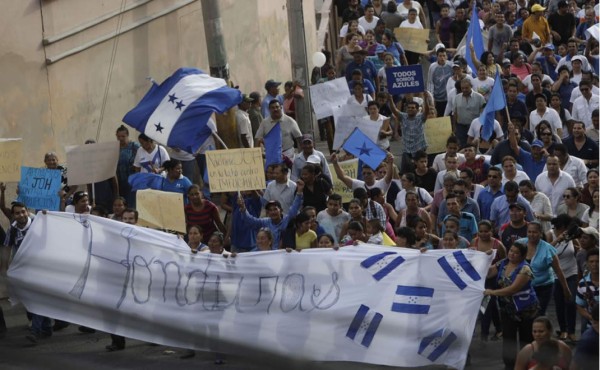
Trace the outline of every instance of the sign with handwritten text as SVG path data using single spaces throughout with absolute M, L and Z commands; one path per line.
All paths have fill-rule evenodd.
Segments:
M 162 232 L 90 215 L 49 212 L 36 216 L 8 272 L 12 299 L 22 302 L 28 311 L 134 339 L 181 348 L 202 349 L 206 337 L 255 348 L 252 352 L 265 351 L 312 361 L 350 361 L 400 367 L 430 367 L 443 364 L 456 369 L 464 368 L 484 289 L 485 278 L 494 255 L 472 250 L 431 250 L 426 253 L 407 248 L 393 248 L 370 244 L 343 247 L 338 250 L 327 248 L 304 249 L 302 253 L 279 251 L 241 253 L 227 258 L 220 253 L 192 253 L 172 236 Z M 224 351 L 234 352 L 236 346 L 221 346 Z
M 409 28 L 403 27 L 405 28 L 394 28 L 394 34 L 398 42 L 401 44 L 404 49 L 410 51 L 418 53 L 425 54 L 427 51 L 430 29 L 423 29 Z
M 342 77 L 322 83 L 309 86 L 313 110 L 317 119 L 328 117 L 333 115 L 332 108 L 341 106 L 346 104 L 350 94 L 348 83 L 344 77 Z
M 211 193 L 264 189 L 266 186 L 265 179 L 265 175 L 262 152 L 261 148 L 246 148 L 244 149 L 235 149 L 207 151 L 206 154 L 207 169 Z
M 353 197 L 353 193 L 352 189 L 348 188 L 342 181 L 338 179 L 333 164 L 329 164 L 330 172 L 332 176 L 333 188 L 333 192 L 342 195 L 342 203 L 348 203 Z M 354 178 L 358 178 L 358 158 L 347 160 L 348 161 L 338 162 L 338 163 L 345 175 Z
M 42 168 L 35 168 L 22 166 L 21 169 L 21 180 L 19 183 L 19 190 L 18 201 L 24 203 L 28 208 L 52 210 L 57 212 L 60 208 L 60 197 L 58 193 L 61 188 L 61 171 Z
M 429 153 L 441 153 L 446 151 L 446 143 L 448 138 L 452 133 L 452 129 L 450 117 L 445 117 L 433 118 L 427 119 L 424 127 L 426 140 L 428 144 L 427 151 Z
M 388 92 L 394 95 L 421 92 L 425 90 L 422 66 L 420 64 L 416 65 L 391 67 L 385 69 L 387 80 L 387 86 Z
M 186 234 L 186 229 L 184 207 L 183 194 L 149 189 L 136 191 L 136 206 L 139 213 L 139 217 L 138 222 L 140 225 L 163 229 L 173 230 Z
M 0 182 L 16 182 L 20 181 L 22 157 L 22 139 L 0 139 Z

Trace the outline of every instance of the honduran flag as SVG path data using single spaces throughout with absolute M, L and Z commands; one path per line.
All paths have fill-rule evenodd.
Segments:
M 456 251 L 450 255 L 445 256 L 438 259 L 438 263 L 450 279 L 460 290 L 464 290 L 467 286 L 466 280 L 479 281 L 481 277 L 462 251 Z
M 456 334 L 450 330 L 446 329 L 440 329 L 432 334 L 423 338 L 420 343 L 419 347 L 418 354 L 434 362 L 443 354 L 447 351 L 457 338 Z
M 361 304 L 349 326 L 346 336 L 347 337 L 365 347 L 369 347 L 376 333 L 383 318 L 383 315 L 370 309 L 369 307 Z
M 366 268 L 375 280 L 379 281 L 389 274 L 401 265 L 405 260 L 402 256 L 399 255 L 395 252 L 385 252 L 367 258 L 360 263 L 361 267 Z
M 200 70 L 193 68 L 180 68 L 160 85 L 154 84 L 135 108 L 128 112 L 123 118 L 123 122 L 131 126 L 161 144 L 180 149 L 192 154 L 196 152 L 212 132 L 207 123 L 213 113 L 222 113 L 242 101 L 242 96 L 239 90 L 228 87 L 225 80 L 218 78 L 214 78 Z
M 428 314 L 430 309 L 434 293 L 434 289 L 429 287 L 411 286 L 397 285 L 396 295 L 392 304 L 391 311 L 400 313 L 415 314 Z

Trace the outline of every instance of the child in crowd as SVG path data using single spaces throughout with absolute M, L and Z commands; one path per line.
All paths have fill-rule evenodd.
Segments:
M 372 219 L 367 221 L 366 232 L 369 237 L 367 243 L 371 244 L 375 244 L 382 245 L 383 243 L 383 235 L 384 229 L 381 225 L 380 221 L 377 219 Z

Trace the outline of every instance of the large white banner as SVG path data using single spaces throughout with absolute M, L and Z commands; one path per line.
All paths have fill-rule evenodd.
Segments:
M 99 182 L 116 176 L 116 172 L 119 155 L 119 144 L 117 140 L 108 142 L 88 144 L 73 146 L 68 146 L 65 148 L 66 152 L 68 173 L 68 181 L 69 185 L 78 185 Z
M 492 256 L 469 250 L 441 250 L 422 253 L 415 250 L 368 245 L 344 247 L 337 251 L 330 249 L 311 249 L 298 252 L 273 251 L 240 254 L 233 259 L 213 254 L 192 254 L 170 235 L 93 216 L 49 212 L 36 217 L 8 272 L 12 298 L 22 301 L 29 311 L 129 337 L 160 344 L 189 348 L 202 348 L 199 339 L 203 334 L 281 354 L 319 361 L 349 361 L 396 366 L 420 366 L 444 364 L 460 369 L 464 366 L 483 292 L 484 281 Z
M 333 115 L 332 108 L 341 106 L 345 104 L 350 96 L 350 92 L 348 83 L 344 76 L 336 79 L 322 83 L 309 86 L 313 110 L 317 119 L 328 117 Z

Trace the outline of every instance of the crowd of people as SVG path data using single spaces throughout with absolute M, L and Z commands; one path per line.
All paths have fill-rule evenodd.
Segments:
M 138 172 L 162 175 L 159 190 L 182 193 L 190 253 L 215 253 L 230 257 L 242 253 L 278 249 L 337 248 L 365 243 L 419 249 L 424 253 L 433 249 L 471 249 L 496 255 L 484 286 L 487 308 L 481 316 L 481 340 L 503 340 L 502 356 L 507 369 L 598 368 L 599 121 L 598 74 L 598 5 L 593 1 L 540 1 L 515 0 L 470 2 L 458 0 L 337 1 L 342 24 L 339 34 L 341 47 L 332 53 L 325 50 L 326 64 L 313 72 L 313 84 L 346 77 L 350 94 L 347 104 L 362 109 L 367 122 L 380 128 L 377 144 L 388 156 L 376 169 L 360 161 L 356 177 L 349 176 L 339 163 L 354 157 L 331 146 L 336 124 L 331 117 L 319 120 L 318 136 L 329 144 L 329 156 L 316 149 L 313 133 L 300 131 L 295 112 L 295 102 L 305 96 L 299 82 L 288 81 L 280 95 L 280 82 L 267 80 L 264 95 L 257 91 L 244 95 L 235 113 L 239 147 L 264 146 L 264 138 L 278 122 L 281 128 L 282 161 L 265 168 L 266 188 L 227 194 L 210 193 L 210 179 L 205 177 L 206 151 L 219 147 L 216 126 L 211 122 L 214 133 L 194 155 L 163 146 L 141 133 L 134 142 L 126 126 L 116 129 L 120 152 L 116 177 L 81 188 L 67 185 L 67 172 L 55 153 L 47 153 L 44 160 L 47 169 L 62 170 L 61 211 L 92 214 L 131 224 L 137 223 L 136 198 L 129 179 Z M 33 219 L 25 204 L 14 202 L 7 208 L 4 185 L 0 186 L 0 208 L 12 224 L 5 235 L 1 270 L 5 272 L 11 255 L 17 251 Z M 393 66 L 430 63 L 425 91 L 395 96 L 388 91 L 385 69 Z M 404 49 L 392 32 L 399 27 L 430 29 L 437 45 L 425 56 Z M 443 153 L 430 153 L 423 126 L 429 118 L 451 116 L 452 131 Z M 496 112 L 492 137 L 483 138 L 480 115 L 496 82 L 502 83 L 507 107 Z M 31 313 L 31 342 L 36 342 L 69 324 Z M 479 26 L 487 36 L 484 54 L 476 55 L 473 45 L 463 45 L 473 10 L 478 12 Z M 352 191 L 352 200 L 332 191 L 337 180 Z M 108 351 L 125 349 L 125 338 L 113 335 Z M 545 314 L 553 299 L 558 323 L 552 323 Z M 403 153 L 392 153 L 391 141 L 401 141 Z M 7 331 L 2 317 L 0 331 Z M 580 317 L 580 333 L 575 332 Z M 94 331 L 80 326 L 82 332 Z

